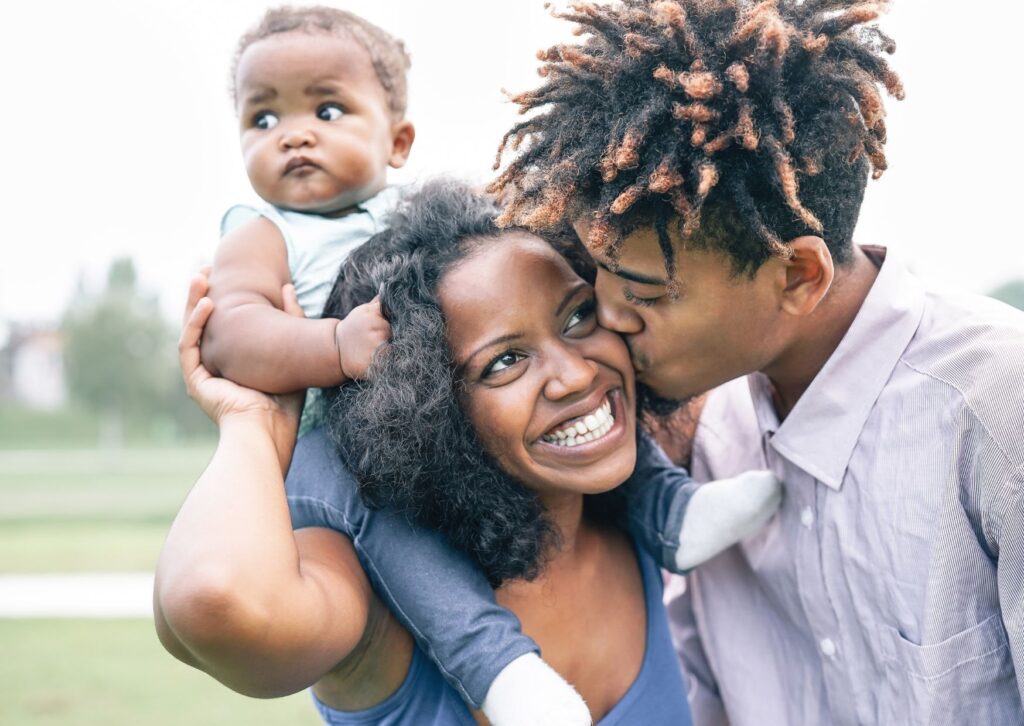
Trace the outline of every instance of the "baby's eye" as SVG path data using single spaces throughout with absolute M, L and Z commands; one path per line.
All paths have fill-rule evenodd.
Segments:
M 506 351 L 494 359 L 485 369 L 483 373 L 484 377 L 497 373 L 513 366 L 525 357 L 521 354 L 514 351 Z
M 341 106 L 335 103 L 325 103 L 318 108 L 317 113 L 318 118 L 324 121 L 334 121 L 339 119 L 344 115 L 344 111 Z
M 253 116 L 253 125 L 258 128 L 264 130 L 268 130 L 273 128 L 278 124 L 279 120 L 276 114 L 268 111 L 262 111 Z

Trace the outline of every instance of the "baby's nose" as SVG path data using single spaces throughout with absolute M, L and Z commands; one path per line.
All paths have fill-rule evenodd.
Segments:
M 316 141 L 315 135 L 309 128 L 291 128 L 282 133 L 280 140 L 280 144 L 283 149 L 291 149 L 314 145 Z

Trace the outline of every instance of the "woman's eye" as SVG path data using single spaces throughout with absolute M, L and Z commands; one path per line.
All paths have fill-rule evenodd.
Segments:
M 274 128 L 279 122 L 278 116 L 273 113 L 264 111 L 256 114 L 253 118 L 253 125 L 257 128 L 264 130 L 268 130 Z
M 594 300 L 592 299 L 586 301 L 573 312 L 566 324 L 566 333 L 580 325 L 593 319 L 596 307 Z
M 634 305 L 642 307 L 651 307 L 655 305 L 659 299 L 658 297 L 650 298 L 640 297 L 636 295 L 628 288 L 623 288 L 623 294 L 626 301 Z
M 344 111 L 338 104 L 332 103 L 322 104 L 318 109 L 317 114 L 318 118 L 324 121 L 334 121 L 339 119 L 344 115 Z
M 513 351 L 507 351 L 494 359 L 486 368 L 484 372 L 484 377 L 505 370 L 521 360 L 524 356 Z

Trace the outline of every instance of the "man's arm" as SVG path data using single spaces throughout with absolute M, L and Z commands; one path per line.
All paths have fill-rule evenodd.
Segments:
M 202 345 L 202 362 L 211 371 L 242 385 L 269 393 L 285 393 L 307 388 L 339 385 L 346 379 L 340 364 L 337 341 L 338 319 L 304 319 L 282 312 L 281 289 L 290 281 L 285 244 L 273 222 L 261 217 L 239 226 L 224 237 L 218 250 L 210 278 L 210 296 L 216 308 L 206 327 Z
M 1016 490 L 1015 496 L 1003 517 L 999 533 L 999 550 L 997 566 L 997 577 L 1002 619 L 1006 629 L 1021 699 L 1024 704 L 1024 472 L 1018 472 L 1013 481 L 1006 484 Z

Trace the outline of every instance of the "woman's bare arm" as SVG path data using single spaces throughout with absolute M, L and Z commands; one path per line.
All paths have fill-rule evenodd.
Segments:
M 190 292 L 190 312 L 179 347 L 182 368 L 191 395 L 220 426 L 220 442 L 210 463 L 190 493 L 173 523 L 158 563 L 154 597 L 158 633 L 170 652 L 244 694 L 267 697 L 288 694 L 313 684 L 363 645 L 373 601 L 372 591 L 348 541 L 342 534 L 318 527 L 293 533 L 282 479 L 291 455 L 301 402 L 297 396 L 276 399 L 210 375 L 199 362 L 198 341 L 213 304 L 203 297 L 206 279 L 199 276 Z M 285 306 L 295 313 L 293 296 Z

